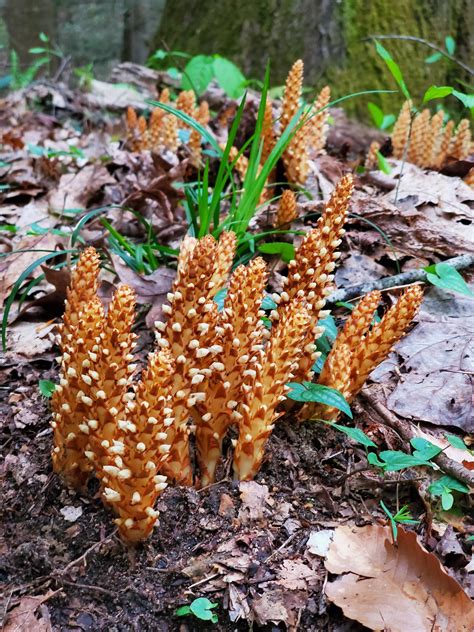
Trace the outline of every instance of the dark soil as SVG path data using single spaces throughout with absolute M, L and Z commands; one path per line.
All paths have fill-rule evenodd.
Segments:
M 86 498 L 66 489 L 50 467 L 51 438 L 48 403 L 38 392 L 38 377 L 54 379 L 54 369 L 44 370 L 53 363 L 43 360 L 29 364 L 4 365 L 1 439 L 5 460 L 4 500 L 3 505 L 4 541 L 1 550 L 0 573 L 6 585 L 7 607 L 11 608 L 22 596 L 55 593 L 45 601 L 53 630 L 127 631 L 132 630 L 249 630 L 246 620 L 229 622 L 229 584 L 250 604 L 278 587 L 279 570 L 286 559 L 304 562 L 314 570 L 314 583 L 306 590 L 292 590 L 300 629 L 309 630 L 363 629 L 353 622 L 346 627 L 342 613 L 327 603 L 322 588 L 327 575 L 321 559 L 305 552 L 309 532 L 342 524 L 371 522 L 380 497 L 376 479 L 363 481 L 359 475 L 347 478 L 342 486 L 338 479 L 358 466 L 359 456 L 341 434 L 320 426 L 298 426 L 290 417 L 279 424 L 268 446 L 268 457 L 256 481 L 268 487 L 268 498 L 258 518 L 248 517 L 241 506 L 239 484 L 227 479 L 205 490 L 168 487 L 158 502 L 162 520 L 147 543 L 134 550 L 128 550 L 116 536 L 111 516 L 93 494 Z M 192 617 L 178 618 L 173 611 L 203 595 L 218 605 L 219 624 L 208 624 Z M 83 511 L 74 522 L 66 521 L 61 509 L 72 506 Z M 400 486 L 400 503 L 417 499 L 410 485 Z M 240 553 L 248 560 L 243 569 L 234 564 Z M 215 552 L 224 543 L 231 543 L 227 556 Z M 286 629 L 269 625 L 258 629 Z

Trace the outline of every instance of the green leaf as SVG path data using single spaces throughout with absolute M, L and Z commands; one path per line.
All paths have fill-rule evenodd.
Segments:
M 54 392 L 56 388 L 56 384 L 51 381 L 47 380 L 39 380 L 39 384 L 38 385 L 40 392 L 44 397 L 49 398 L 51 397 Z
M 432 466 L 431 462 L 400 451 L 393 451 L 389 450 L 380 452 L 379 456 L 382 464 L 380 466 L 380 462 L 374 463 L 369 458 L 369 462 L 383 468 L 386 472 L 397 471 L 416 466 L 423 465 Z
M 456 49 L 456 43 L 453 37 L 449 35 L 445 37 L 445 43 L 446 51 L 451 55 L 453 55 Z
M 188 62 L 183 72 L 181 87 L 184 90 L 193 89 L 199 97 L 205 90 L 214 77 L 214 61 L 213 57 L 205 55 L 197 55 Z
M 452 94 L 460 101 L 461 101 L 466 108 L 473 108 L 474 106 L 474 94 L 466 94 L 453 89 Z
M 273 299 L 270 295 L 266 294 L 263 299 L 262 301 L 261 308 L 266 311 L 276 309 L 277 305 Z
M 209 599 L 205 598 L 197 598 L 189 606 L 191 611 L 195 616 L 201 620 L 208 620 L 217 623 L 217 615 L 216 615 L 210 611 L 219 605 L 216 603 L 212 603 Z
M 272 242 L 259 245 L 258 248 L 259 251 L 266 254 L 279 254 L 284 262 L 288 263 L 294 258 L 295 254 L 295 250 L 294 245 L 286 242 Z
M 439 86 L 433 85 L 428 88 L 425 93 L 423 99 L 423 103 L 427 102 L 434 99 L 443 98 L 453 93 L 453 88 L 450 86 Z
M 49 42 L 49 38 L 44 32 L 40 32 L 39 37 L 40 40 L 45 43 Z
M 383 112 L 379 106 L 372 102 L 367 103 L 367 107 L 373 120 L 375 124 L 378 128 L 382 128 L 383 120 L 384 120 L 384 116 Z
M 458 271 L 448 264 L 446 263 L 439 263 L 435 265 L 436 275 L 427 270 L 427 280 L 437 287 L 469 296 L 474 296 L 474 294 L 470 289 Z
M 217 304 L 218 308 L 218 311 L 222 311 L 224 307 L 224 302 L 227 295 L 227 288 L 222 288 L 222 289 L 218 291 L 215 295 L 213 300 Z
M 351 419 L 353 416 L 351 410 L 347 402 L 341 393 L 335 389 L 310 382 L 305 382 L 301 383 L 288 383 L 291 390 L 288 394 L 288 398 L 301 402 L 314 402 L 324 404 L 330 407 L 334 407 L 348 415 Z
M 191 615 L 191 610 L 189 606 L 187 605 L 185 606 L 183 606 L 175 610 L 174 614 L 177 616 L 188 616 L 190 613 Z
M 442 507 L 444 511 L 447 511 L 451 509 L 454 503 L 454 498 L 450 491 L 446 491 L 442 493 L 441 497 L 441 501 Z
M 404 80 L 403 75 L 399 66 L 393 59 L 388 51 L 377 41 L 375 41 L 376 50 L 380 57 L 383 59 L 402 92 L 407 100 L 411 100 L 411 96 Z
M 342 432 L 351 438 L 355 441 L 367 447 L 377 447 L 376 445 L 361 429 L 357 428 L 343 426 L 335 423 L 331 423 L 330 425 L 335 428 Z
M 31 54 L 41 54 L 48 53 L 48 51 L 46 48 L 42 47 L 31 47 L 28 52 Z
M 380 151 L 377 151 L 377 157 L 378 165 L 380 170 L 387 174 L 391 174 L 391 168 L 386 159 L 381 153 Z
M 367 454 L 367 459 L 370 464 L 381 468 L 385 468 L 386 464 L 379 459 L 376 453 L 372 452 L 371 452 Z
M 468 448 L 467 447 L 463 440 L 459 437 L 455 435 L 451 434 L 445 434 L 445 438 L 447 439 L 451 446 L 462 450 L 466 450 Z
M 469 493 L 469 488 L 465 484 L 452 477 L 448 475 L 444 475 L 437 480 L 428 487 L 428 491 L 434 496 L 440 496 L 447 490 L 453 490 L 458 491 L 462 493 Z
M 230 98 L 236 99 L 241 97 L 244 91 L 245 77 L 237 66 L 229 60 L 220 56 L 216 56 L 213 63 L 214 77 L 222 88 Z
M 318 321 L 318 327 L 324 327 L 324 332 L 323 336 L 327 336 L 328 339 L 333 343 L 338 333 L 336 324 L 333 316 L 331 314 L 325 318 Z
M 394 124 L 396 120 L 396 116 L 393 114 L 386 114 L 388 115 L 384 115 L 384 117 L 381 126 L 380 126 L 382 130 L 385 130 Z
M 442 452 L 442 449 L 425 439 L 421 437 L 415 437 L 410 440 L 410 443 L 414 449 L 413 456 L 416 458 L 428 461 Z
M 430 64 L 434 63 L 440 60 L 443 56 L 440 52 L 436 52 L 429 56 L 425 59 L 425 63 Z

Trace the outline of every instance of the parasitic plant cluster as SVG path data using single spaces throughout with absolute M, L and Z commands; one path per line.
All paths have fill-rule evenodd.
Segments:
M 179 129 L 188 130 L 189 138 L 186 144 L 193 164 L 199 167 L 201 160 L 201 137 L 199 133 L 173 115 L 157 107 L 152 110 L 148 122 L 143 115 L 139 116 L 133 108 L 129 107 L 126 114 L 127 144 L 131 151 L 137 152 L 146 150 L 159 151 L 167 149 L 176 152 L 180 144 Z M 204 126 L 208 124 L 210 118 L 208 102 L 204 101 L 197 105 L 194 91 L 181 91 L 173 105 L 178 109 Z M 160 103 L 170 104 L 169 90 L 165 87 L 160 95 Z
M 309 113 L 302 114 L 295 127 L 296 130 L 282 156 L 283 163 L 288 181 L 293 184 L 304 185 L 308 175 L 310 152 L 317 153 L 322 151 L 326 143 L 328 112 L 327 107 L 330 101 L 330 89 L 327 85 L 321 91 L 312 105 Z M 260 160 L 261 166 L 265 163 L 277 142 L 299 110 L 302 102 L 303 78 L 303 60 L 297 60 L 293 65 L 287 77 L 280 116 L 278 122 L 273 115 L 273 108 L 271 100 L 267 99 L 261 135 L 262 139 L 262 151 Z M 237 161 L 234 166 L 242 181 L 245 176 L 246 170 L 244 161 Z M 231 162 L 235 159 L 239 150 L 235 149 L 230 157 Z
M 148 538 L 157 520 L 156 500 L 169 481 L 204 486 L 213 483 L 226 445 L 233 446 L 232 468 L 235 479 L 252 480 L 262 465 L 267 441 L 278 418 L 283 414 L 288 382 L 312 379 L 312 367 L 317 357 L 315 341 L 321 332 L 318 321 L 327 315 L 323 306 L 333 284 L 333 275 L 353 184 L 351 175 L 341 179 L 315 227 L 307 233 L 288 266 L 288 278 L 281 294 L 273 296 L 277 307 L 271 313 L 271 328 L 264 324 L 262 307 L 269 270 L 261 257 L 231 271 L 237 242 L 233 232 L 223 232 L 217 242 L 211 235 L 200 239 L 184 238 L 177 265 L 177 275 L 163 310 L 163 319 L 156 322 L 156 350 L 150 353 L 140 379 L 136 378 L 133 290 L 120 285 L 105 312 L 97 295 L 99 260 L 93 247 L 83 252 L 72 277 L 59 337 L 61 352 L 60 380 L 52 398 L 53 468 L 74 488 L 83 489 L 93 472 L 100 484 L 100 494 L 105 504 L 114 510 L 120 535 L 126 542 L 134 543 Z M 383 359 L 411 321 L 422 297 L 419 288 L 411 287 L 377 325 L 369 327 L 380 297 L 376 292 L 362 300 L 346 324 L 324 366 L 320 381 L 337 388 L 351 400 L 375 366 Z M 222 310 L 214 299 L 225 287 L 226 293 Z
M 395 123 L 391 137 L 394 157 L 398 159 L 405 158 L 410 162 L 424 168 L 441 169 L 447 161 L 452 159 L 465 160 L 471 152 L 471 136 L 469 119 L 462 119 L 455 130 L 454 120 L 450 120 L 444 125 L 445 114 L 441 109 L 432 116 L 427 108 L 413 116 L 411 103 L 406 100 Z
M 348 402 L 351 402 L 361 389 L 372 371 L 387 357 L 393 347 L 401 338 L 414 318 L 422 302 L 423 294 L 420 285 L 414 285 L 407 288 L 395 304 L 389 309 L 378 323 L 373 324 L 374 316 L 381 299 L 380 291 L 372 291 L 361 299 L 348 318 L 343 329 L 338 333 L 333 346 L 325 362 L 318 381 L 320 384 L 334 388 L 340 391 Z M 339 410 L 318 405 L 308 405 L 302 411 L 304 418 L 317 417 L 335 421 L 341 412 Z

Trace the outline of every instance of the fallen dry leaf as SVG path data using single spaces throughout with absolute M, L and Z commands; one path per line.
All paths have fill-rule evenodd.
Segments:
M 281 567 L 278 571 L 278 579 L 276 583 L 290 590 L 306 590 L 317 582 L 318 578 L 312 569 L 306 564 L 297 560 L 284 560 Z
M 459 178 L 452 178 L 431 172 L 427 173 L 414 165 L 405 164 L 396 204 L 394 200 L 395 190 L 381 197 L 374 196 L 359 190 L 355 192 L 352 201 L 352 211 L 371 221 L 389 237 L 392 243 L 404 253 L 419 257 L 427 257 L 432 259 L 433 253 L 451 257 L 474 253 L 474 241 L 471 236 L 474 219 L 474 192 Z M 397 174 L 394 168 L 393 176 Z
M 337 528 L 325 563 L 328 572 L 340 575 L 336 580 L 326 585 L 326 596 L 341 608 L 347 617 L 358 621 L 372 630 L 388 629 L 392 632 L 420 632 L 437 630 L 442 631 L 471 632 L 474 628 L 474 605 L 456 581 L 448 575 L 436 557 L 421 546 L 413 532 L 408 532 L 399 527 L 396 546 L 392 541 L 392 533 L 389 527 L 376 526 L 354 527 L 344 526 Z
M 66 209 L 85 209 L 91 198 L 105 185 L 115 183 L 114 179 L 109 173 L 105 167 L 101 165 L 87 165 L 76 173 L 66 174 L 61 176 L 58 187 L 48 195 L 48 199 L 51 211 L 57 213 L 61 213 Z
M 258 521 L 263 519 L 265 514 L 265 502 L 268 500 L 269 490 L 266 485 L 261 485 L 253 481 L 244 481 L 239 484 L 240 496 L 242 503 L 239 513 L 239 518 L 243 524 L 246 524 L 253 521 Z
M 39 606 L 50 597 L 52 590 L 45 595 L 41 596 L 29 596 L 23 597 L 18 605 L 9 612 L 3 628 L 4 632 L 49 632 L 52 630 L 50 622 L 42 616 L 38 618 L 35 613 Z

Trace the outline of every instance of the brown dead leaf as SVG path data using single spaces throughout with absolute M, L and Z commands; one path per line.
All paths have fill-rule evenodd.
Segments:
M 264 625 L 270 622 L 277 624 L 281 622 L 286 624 L 288 630 L 296 630 L 296 625 L 299 617 L 299 613 L 305 606 L 307 602 L 307 593 L 303 591 L 290 591 L 281 587 L 274 588 L 273 586 L 261 596 L 255 599 L 252 604 L 252 609 L 257 625 Z
M 59 237 L 51 234 L 45 234 L 40 236 L 29 236 L 25 237 L 15 244 L 14 248 L 16 252 L 10 255 L 6 256 L 0 260 L 0 306 L 4 302 L 12 287 L 26 268 L 47 253 L 46 251 L 54 251 L 58 243 Z M 33 277 L 38 276 L 41 272 L 39 267 L 30 275 Z
M 401 252 L 418 257 L 427 257 L 432 259 L 433 253 L 449 257 L 474 253 L 474 242 L 472 235 L 474 220 L 474 192 L 460 178 L 450 178 L 437 173 L 427 173 L 413 165 L 406 164 L 404 170 L 396 204 L 394 200 L 395 190 L 378 198 L 356 189 L 352 199 L 352 211 L 371 221 L 384 231 L 391 241 Z
M 265 515 L 265 504 L 269 495 L 269 488 L 265 485 L 261 485 L 253 481 L 242 481 L 239 486 L 240 496 L 242 503 L 238 517 L 244 525 L 254 521 L 259 521 L 263 519 Z
M 326 585 L 326 596 L 342 609 L 346 616 L 359 622 L 373 630 L 389 629 L 393 632 L 406 632 L 414 630 L 420 632 L 437 630 L 442 631 L 471 632 L 474 627 L 474 606 L 459 584 L 447 574 L 436 557 L 421 547 L 414 532 L 408 532 L 399 527 L 397 544 L 393 545 L 391 528 L 378 526 L 354 527 L 342 526 L 337 529 L 326 560 L 326 567 L 329 572 L 340 575 L 336 580 Z
M 113 262 L 115 271 L 121 282 L 131 286 L 135 290 L 136 294 L 137 302 L 141 304 L 151 304 L 151 308 L 146 317 L 146 323 L 148 327 L 152 328 L 154 322 L 162 317 L 161 308 L 163 304 L 167 301 L 166 295 L 170 290 L 176 275 L 176 270 L 162 266 L 156 270 L 150 275 L 145 276 L 137 273 L 124 263 L 122 259 L 111 252 L 111 257 Z
M 105 167 L 101 165 L 87 165 L 76 173 L 69 173 L 61 176 L 58 187 L 48 195 L 48 199 L 51 211 L 57 213 L 61 213 L 66 209 L 85 209 L 91 198 L 105 185 L 115 183 L 114 179 L 109 173 Z
M 276 583 L 290 590 L 306 590 L 311 586 L 317 583 L 318 579 L 313 570 L 307 565 L 301 561 L 288 559 L 283 561 L 281 568 L 278 571 L 278 576 L 279 578 Z
M 14 325 L 10 326 L 7 332 L 7 348 L 6 357 L 14 359 L 18 356 L 25 358 L 32 358 L 45 354 L 53 348 L 54 342 L 54 334 L 55 324 L 45 324 L 34 322 L 16 322 Z
M 218 512 L 220 516 L 227 517 L 233 517 L 235 514 L 235 505 L 233 499 L 227 494 L 223 493 L 221 496 L 219 508 Z
M 41 615 L 37 616 L 36 612 L 43 602 L 47 600 L 51 595 L 53 591 L 49 591 L 46 595 L 40 596 L 27 596 L 23 597 L 18 605 L 9 612 L 4 627 L 4 632 L 50 632 L 52 628 L 49 620 Z

